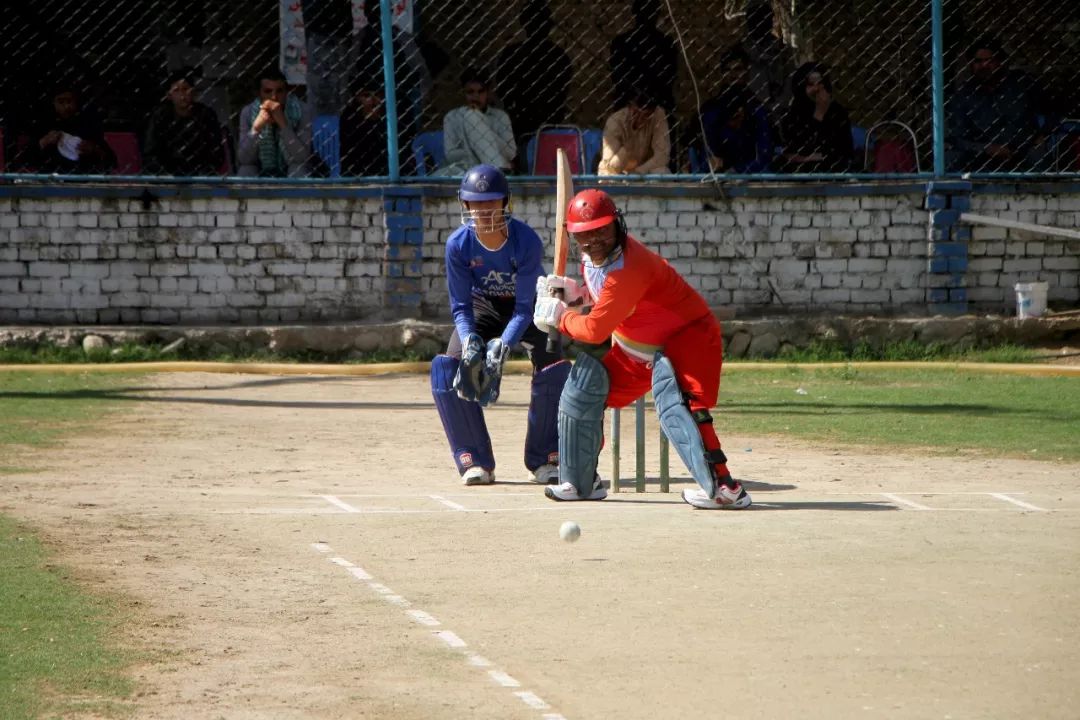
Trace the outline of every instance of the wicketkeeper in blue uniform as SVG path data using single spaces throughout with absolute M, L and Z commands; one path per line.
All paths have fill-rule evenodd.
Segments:
M 525 462 L 531 481 L 542 484 L 558 483 L 558 402 L 571 366 L 560 354 L 547 352 L 545 335 L 532 322 L 537 278 L 544 275 L 542 240 L 529 225 L 511 216 L 509 184 L 501 170 L 485 163 L 469 169 L 462 181 L 458 195 L 462 208 L 462 225 L 449 236 L 445 254 L 448 290 L 455 328 L 445 353 L 434 358 L 431 368 L 431 390 L 459 473 L 465 485 L 485 485 L 495 482 L 495 459 L 482 408 L 497 402 L 504 363 L 511 348 L 520 343 L 527 351 L 533 367 L 530 405 L 525 445 Z

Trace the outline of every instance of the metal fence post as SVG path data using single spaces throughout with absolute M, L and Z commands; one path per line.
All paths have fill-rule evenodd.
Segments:
M 392 32 L 393 14 L 390 0 L 379 0 L 381 9 L 381 32 L 383 48 L 383 64 L 385 91 L 389 177 L 392 182 L 400 182 L 400 172 L 398 138 L 398 125 L 395 78 L 393 36 Z
M 932 44 L 932 118 L 934 175 L 941 178 L 945 173 L 945 127 L 943 53 L 943 0 L 932 0 L 931 6 Z

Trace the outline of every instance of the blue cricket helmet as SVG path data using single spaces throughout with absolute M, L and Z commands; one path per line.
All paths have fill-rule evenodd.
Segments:
M 490 164 L 480 164 L 469 169 L 462 180 L 459 191 L 458 196 L 461 201 L 484 201 L 498 199 L 508 199 L 510 193 L 507 179 L 502 170 Z

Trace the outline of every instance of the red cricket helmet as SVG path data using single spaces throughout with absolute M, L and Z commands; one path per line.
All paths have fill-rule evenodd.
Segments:
M 607 193 L 594 189 L 589 189 L 580 192 L 574 196 L 569 205 L 566 218 L 566 227 L 568 232 L 573 233 L 585 232 L 608 225 L 616 221 L 618 212 L 614 203 Z

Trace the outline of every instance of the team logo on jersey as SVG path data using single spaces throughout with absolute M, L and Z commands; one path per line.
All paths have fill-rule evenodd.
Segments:
M 471 259 L 469 263 L 469 268 L 475 268 L 482 267 L 484 263 L 481 257 L 478 256 Z
M 510 272 L 501 272 L 492 268 L 479 280 L 483 290 L 483 294 L 489 297 L 514 297 L 516 285 L 516 273 Z
M 486 179 L 480 178 L 482 179 L 477 180 L 475 184 L 476 191 L 482 193 L 486 192 L 489 188 L 489 184 Z
M 580 209 L 579 213 L 580 217 L 584 220 L 589 220 L 593 219 L 595 215 L 595 211 L 593 207 L 588 205 L 586 205 Z

